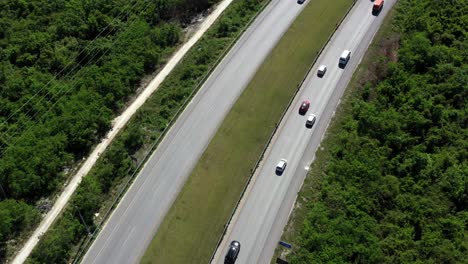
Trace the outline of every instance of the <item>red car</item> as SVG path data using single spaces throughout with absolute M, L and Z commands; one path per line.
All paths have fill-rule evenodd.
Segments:
M 310 104 L 310 102 L 308 100 L 304 100 L 301 104 L 300 108 L 299 109 L 299 114 L 304 115 L 306 114 L 309 108 Z

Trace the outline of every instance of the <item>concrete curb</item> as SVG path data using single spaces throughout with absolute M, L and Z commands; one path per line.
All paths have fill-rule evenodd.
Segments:
M 234 39 L 229 44 L 212 66 L 201 79 L 196 86 L 196 87 L 189 95 L 165 128 L 154 142 L 150 149 L 145 155 L 141 162 L 137 166 L 127 182 L 117 196 L 111 207 L 107 211 L 101 222 L 92 234 L 80 244 L 79 248 L 82 248 L 75 256 L 72 263 L 78 263 L 83 258 L 83 254 L 89 249 L 90 245 L 98 235 L 100 231 L 107 221 L 113 211 L 120 202 L 123 197 L 135 178 L 149 158 L 153 153 L 161 141 L 183 111 L 193 98 L 195 94 L 199 91 L 202 86 L 223 59 L 252 23 L 270 2 L 270 0 L 268 0 L 254 16 L 242 29 Z
M 226 225 L 214 251 L 210 259 L 210 263 L 212 262 L 217 251 L 225 235 L 235 213 L 254 175 L 256 170 L 263 159 L 264 155 L 270 144 L 280 124 L 295 98 L 300 89 L 307 78 L 310 72 L 323 51 L 325 47 L 326 47 L 336 31 L 342 23 L 354 6 L 357 0 L 353 0 L 353 4 L 351 6 L 340 21 L 336 26 L 333 32 L 319 51 L 316 57 L 307 71 L 303 79 L 298 85 L 296 90 L 290 100 L 287 106 L 281 115 L 281 116 L 270 136 L 261 154 L 254 167 L 251 171 L 251 174 L 248 180 L 234 209 L 229 218 L 229 220 Z

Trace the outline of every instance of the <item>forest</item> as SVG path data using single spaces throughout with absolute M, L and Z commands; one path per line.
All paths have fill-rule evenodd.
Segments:
M 41 214 L 51 207 L 47 198 L 57 193 L 70 175 L 71 170 L 90 150 L 110 127 L 110 121 L 124 107 L 127 100 L 137 92 L 142 77 L 157 70 L 181 41 L 183 28 L 197 15 L 211 7 L 218 0 L 95 0 L 91 1 L 85 0 L 5 0 L 0 2 L 0 263 L 3 258 L 6 243 L 18 237 L 22 231 L 30 229 L 38 223 Z M 128 148 L 135 148 L 139 141 L 129 138 L 126 142 Z
M 377 78 L 365 82 L 351 98 L 350 111 L 344 113 L 343 118 L 338 125 L 338 132 L 331 135 L 333 144 L 329 144 L 329 154 L 319 180 L 317 196 L 306 204 L 306 214 L 296 234 L 294 249 L 288 257 L 289 263 L 467 263 L 468 249 L 468 103 L 468 44 L 467 40 L 468 6 L 465 1 L 408 0 L 398 2 L 391 27 L 393 34 L 398 36 L 393 53 L 397 56 L 375 57 L 374 73 Z
M 111 119 L 122 110 L 129 99 L 138 92 L 142 78 L 150 75 L 161 67 L 185 36 L 185 31 L 196 18 L 220 0 L 141 0 L 125 1 L 79 0 L 61 1 L 31 0 L 8 0 L 0 2 L 0 135 L 0 264 L 12 257 L 32 229 L 38 224 L 42 214 L 50 208 L 54 197 L 90 150 L 104 135 L 109 128 Z M 26 263 L 68 263 L 79 260 L 113 207 L 125 190 L 173 120 L 220 59 L 267 0 L 235 0 L 178 65 L 136 114 L 99 159 L 91 171 L 83 180 L 68 204 L 56 221 L 43 236 Z

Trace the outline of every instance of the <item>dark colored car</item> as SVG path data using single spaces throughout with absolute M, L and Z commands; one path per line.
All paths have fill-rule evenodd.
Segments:
M 232 241 L 229 247 L 229 249 L 225 257 L 225 259 L 224 263 L 227 264 L 234 264 L 237 258 L 240 251 L 240 242 L 239 242 L 235 240 L 233 241 Z
M 298 4 L 302 4 L 306 1 L 304 0 L 297 0 L 297 1 Z
M 306 114 L 309 108 L 310 104 L 310 102 L 308 100 L 304 100 L 301 104 L 300 108 L 299 109 L 299 114 L 304 115 Z

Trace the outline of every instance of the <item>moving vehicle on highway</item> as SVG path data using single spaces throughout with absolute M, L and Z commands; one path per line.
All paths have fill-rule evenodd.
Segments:
M 326 72 L 327 68 L 326 65 L 321 65 L 319 68 L 317 73 L 318 77 L 323 77 Z
M 341 55 L 339 59 L 339 67 L 344 68 L 348 62 L 350 58 L 351 52 L 348 50 L 344 50 Z
M 285 159 L 281 159 L 278 163 L 276 167 L 276 173 L 280 175 L 283 173 L 287 165 L 287 160 Z
M 237 258 L 240 251 L 240 246 L 241 248 L 240 242 L 233 240 L 230 245 L 227 254 L 226 253 L 224 264 L 234 264 Z
M 299 114 L 301 115 L 305 115 L 307 112 L 309 108 L 310 104 L 311 103 L 307 100 L 304 100 L 301 104 L 300 108 L 299 109 Z
M 373 6 L 372 13 L 375 14 L 379 13 L 381 10 L 383 6 L 384 2 L 384 0 L 375 0 Z
M 314 124 L 316 120 L 316 115 L 312 114 L 310 114 L 307 119 L 306 122 L 306 127 L 311 128 Z
M 297 1 L 298 4 L 302 4 L 306 1 L 304 0 L 297 0 Z

